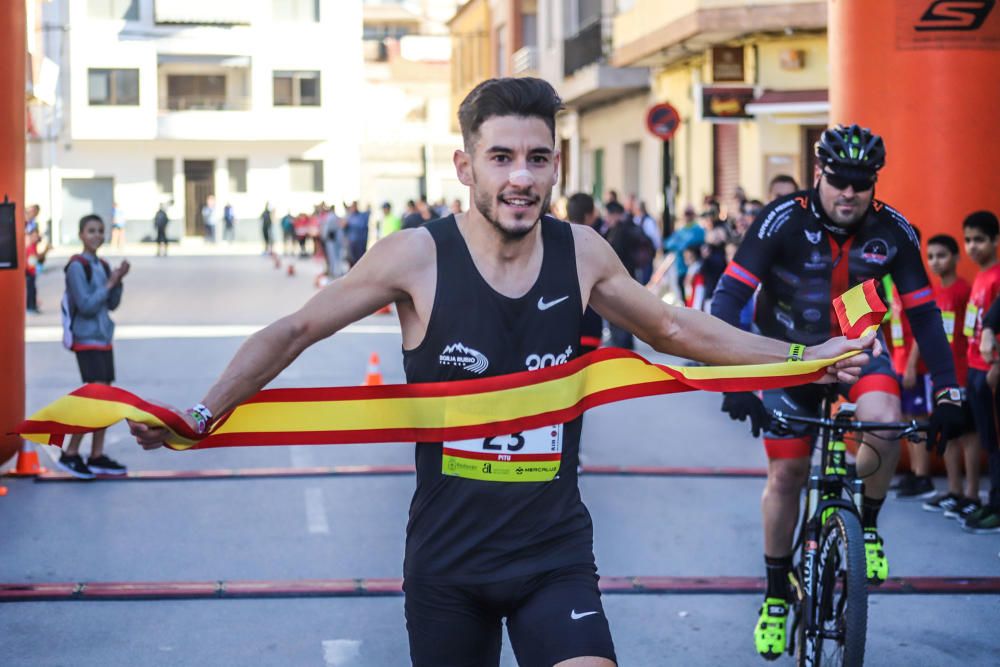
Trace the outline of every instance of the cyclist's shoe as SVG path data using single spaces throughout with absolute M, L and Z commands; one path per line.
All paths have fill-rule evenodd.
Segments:
M 880 586 L 888 577 L 888 564 L 884 549 L 884 544 L 876 529 L 867 527 L 864 531 L 864 541 L 866 560 L 866 573 L 868 584 L 874 586 Z
M 945 493 L 923 502 L 922 507 L 925 511 L 934 512 L 945 512 L 947 517 L 947 512 L 954 512 L 962 504 L 963 500 L 961 496 L 951 493 Z
M 759 617 L 754 631 L 755 645 L 758 654 L 767 660 L 776 660 L 786 651 L 786 625 L 789 608 L 787 601 L 777 598 L 767 597 L 761 606 Z

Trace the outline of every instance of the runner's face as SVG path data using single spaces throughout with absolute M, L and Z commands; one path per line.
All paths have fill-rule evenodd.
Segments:
M 971 259 L 979 265 L 983 265 L 989 263 L 992 259 L 996 257 L 997 247 L 997 239 L 990 239 L 985 233 L 978 229 L 969 227 L 964 229 L 964 240 L 967 253 Z
M 85 249 L 91 253 L 96 253 L 97 249 L 103 244 L 104 238 L 104 225 L 96 221 L 88 221 L 80 233 L 80 238 L 83 243 Z
M 953 273 L 955 271 L 957 263 L 957 256 L 952 253 L 949 249 L 941 245 L 935 244 L 929 244 L 927 251 L 928 266 L 935 275 L 940 276 Z
M 488 119 L 480 127 L 477 139 L 471 155 L 460 152 L 456 159 L 460 180 L 471 187 L 474 207 L 506 238 L 520 238 L 529 233 L 549 209 L 552 188 L 558 172 L 559 155 L 554 148 L 551 132 L 544 121 L 534 117 L 500 116 Z
M 825 174 L 821 172 L 819 176 L 818 189 L 820 201 L 823 209 L 832 222 L 839 226 L 852 226 L 863 218 L 872 202 L 874 191 L 874 186 L 862 191 L 855 191 L 853 187 L 849 185 L 844 189 L 839 189 L 830 184 Z

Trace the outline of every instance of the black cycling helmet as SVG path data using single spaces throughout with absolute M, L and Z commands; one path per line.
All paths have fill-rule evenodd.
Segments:
M 880 136 L 872 133 L 869 129 L 853 124 L 849 126 L 841 125 L 825 130 L 815 145 L 815 154 L 821 165 L 835 172 L 867 172 L 873 175 L 884 166 L 886 157 L 884 142 Z

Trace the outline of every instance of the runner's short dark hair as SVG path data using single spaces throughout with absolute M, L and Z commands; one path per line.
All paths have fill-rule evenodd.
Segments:
M 933 245 L 939 245 L 946 248 L 952 255 L 959 255 L 959 247 L 955 238 L 946 234 L 938 234 L 928 240 L 928 246 Z
M 995 214 L 989 211 L 981 210 L 970 214 L 966 217 L 963 223 L 963 229 L 971 228 L 979 230 L 992 240 L 995 240 L 1000 234 L 1000 224 Z
M 87 224 L 92 221 L 95 221 L 99 223 L 103 226 L 104 222 L 102 218 L 96 214 L 92 213 L 84 216 L 80 219 L 79 224 L 79 232 L 83 233 L 82 232 Z
M 544 80 L 531 77 L 505 77 L 485 80 L 474 88 L 461 103 L 458 113 L 459 122 L 466 151 L 470 151 L 474 145 L 477 133 L 484 122 L 492 117 L 503 116 L 537 117 L 544 121 L 555 139 L 555 116 L 563 107 L 563 102 L 552 86 Z
M 593 197 L 585 193 L 576 193 L 569 197 L 567 204 L 567 216 L 570 221 L 576 223 L 583 223 L 588 215 L 594 211 L 595 207 Z

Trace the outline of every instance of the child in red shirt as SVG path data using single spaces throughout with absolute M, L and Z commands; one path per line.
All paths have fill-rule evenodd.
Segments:
M 940 279 L 940 284 L 935 287 L 935 300 L 942 313 L 942 319 L 948 341 L 951 345 L 957 380 L 963 386 L 967 384 L 967 354 L 968 342 L 964 332 L 966 307 L 971 291 L 969 284 L 957 275 L 956 269 L 959 256 L 959 245 L 951 235 L 936 235 L 928 241 L 927 248 L 928 265 L 932 273 Z M 949 491 L 925 502 L 922 507 L 929 511 L 938 511 L 955 518 L 965 498 L 978 499 L 979 489 L 979 472 L 978 443 L 974 420 L 967 400 L 964 405 L 966 412 L 966 431 L 963 435 L 948 443 L 944 457 Z M 962 481 L 962 462 L 964 452 L 966 476 L 964 496 Z M 920 447 L 925 456 L 926 450 Z
M 959 513 L 964 527 L 968 532 L 981 533 L 1000 532 L 1000 453 L 998 445 L 993 393 L 986 377 L 994 359 L 985 359 L 980 350 L 984 312 L 1000 294 L 1000 265 L 997 261 L 998 236 L 1000 236 L 1000 224 L 993 212 L 979 211 L 969 215 L 962 224 L 967 255 L 981 268 L 973 283 L 964 321 L 963 329 L 968 341 L 967 399 L 972 411 L 981 444 L 986 451 L 991 485 L 988 503 L 980 507 L 978 498 L 965 498 Z M 967 475 L 972 476 L 972 471 L 967 470 Z

